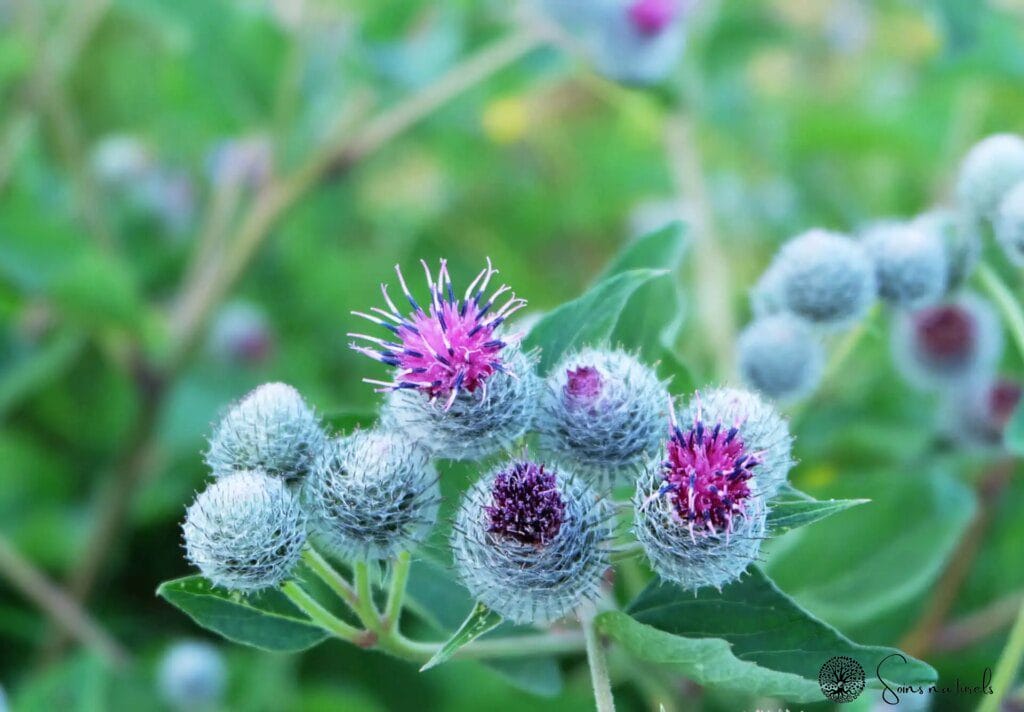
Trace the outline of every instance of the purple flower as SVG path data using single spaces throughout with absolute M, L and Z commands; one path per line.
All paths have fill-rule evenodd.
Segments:
M 726 427 L 719 421 L 709 428 L 703 421 L 699 400 L 692 425 L 685 430 L 678 425 L 673 407 L 671 414 L 670 438 L 666 446 L 667 456 L 662 465 L 662 474 L 664 481 L 656 496 L 668 496 L 680 521 L 689 528 L 691 539 L 695 540 L 697 533 L 715 535 L 723 531 L 727 535 L 733 530 L 733 517 L 745 517 L 746 503 L 752 494 L 750 482 L 754 475 L 753 470 L 759 463 L 758 458 L 748 452 L 739 430 L 739 423 Z
M 966 309 L 957 304 L 948 304 L 920 310 L 913 315 L 913 323 L 919 344 L 928 357 L 938 363 L 958 364 L 963 361 L 970 358 L 977 336 L 977 324 L 972 314 Z
M 584 405 L 592 402 L 600 396 L 603 386 L 603 379 L 598 369 L 592 366 L 580 366 L 574 369 L 568 369 L 566 373 L 567 381 L 563 392 L 569 405 Z
M 516 461 L 507 469 L 497 474 L 492 489 L 492 504 L 485 507 L 488 519 L 488 532 L 526 544 L 540 547 L 546 545 L 559 533 L 564 519 L 565 503 L 559 490 L 556 475 L 545 471 L 544 466 L 528 461 Z
M 519 336 L 498 338 L 496 331 L 508 317 L 527 304 L 512 291 L 502 305 L 495 307 L 495 302 L 511 288 L 504 284 L 484 299 L 485 290 L 496 271 L 489 262 L 468 287 L 462 300 L 456 298 L 445 260 L 443 259 L 435 282 L 426 263 L 421 260 L 431 294 L 426 311 L 410 293 L 398 264 L 395 269 L 404 294 L 412 307 L 411 315 L 403 316 L 388 295 L 386 283 L 380 286 L 388 309 L 372 308 L 373 315 L 361 312 L 352 313 L 390 330 L 395 337 L 392 341 L 357 333 L 347 335 L 373 343 L 373 348 L 352 343 L 350 348 L 397 369 L 393 382 L 364 379 L 387 390 L 414 389 L 426 394 L 431 399 L 445 399 L 447 410 L 461 391 L 474 392 L 481 388 L 486 393 L 486 381 L 493 373 L 505 371 L 502 350 Z
M 679 9 L 679 0 L 635 0 L 628 8 L 629 18 L 640 33 L 646 36 L 653 36 L 661 33 L 677 16 Z

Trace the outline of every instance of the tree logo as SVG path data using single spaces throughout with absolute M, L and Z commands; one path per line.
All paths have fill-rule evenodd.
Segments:
M 841 703 L 853 702 L 865 688 L 865 674 L 861 665 L 854 659 L 844 656 L 835 656 L 826 661 L 820 669 L 818 678 L 820 687 L 825 697 L 834 702 Z

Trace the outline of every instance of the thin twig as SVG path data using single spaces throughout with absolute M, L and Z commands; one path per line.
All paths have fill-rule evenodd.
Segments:
M 50 581 L 28 561 L 22 557 L 7 539 L 0 537 L 0 573 L 17 589 L 50 617 L 61 629 L 109 662 L 118 665 L 125 665 L 129 660 L 128 652 L 98 624 L 88 614 L 78 603 Z
M 1024 592 L 1018 592 L 1001 598 L 979 610 L 952 621 L 943 627 L 935 636 L 931 648 L 936 653 L 954 652 L 968 648 L 980 641 L 1002 630 L 1013 623 L 1024 600 Z

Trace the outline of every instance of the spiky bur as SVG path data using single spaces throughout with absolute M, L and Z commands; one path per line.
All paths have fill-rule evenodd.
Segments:
M 1020 382 L 1004 377 L 980 378 L 944 392 L 943 417 L 947 437 L 952 444 L 961 447 L 971 447 L 976 446 L 986 448 L 998 447 L 1003 444 L 1006 427 L 1020 402 L 1024 390 Z
M 398 266 L 395 271 L 413 312 L 404 317 L 388 295 L 386 284 L 381 286 L 388 309 L 372 308 L 372 314 L 353 312 L 392 332 L 392 341 L 354 332 L 350 336 L 371 345 L 352 344 L 353 349 L 395 368 L 393 381 L 366 380 L 389 394 L 382 413 L 382 421 L 440 457 L 451 459 L 475 459 L 506 446 L 525 432 L 531 422 L 537 386 L 532 357 L 524 354 L 518 346 L 521 334 L 503 335 L 500 329 L 508 318 L 527 304 L 503 285 L 485 298 L 490 281 L 497 272 L 490 264 L 472 281 L 461 299 L 457 298 L 445 263 L 443 259 L 436 281 L 423 261 L 430 294 L 426 311 L 411 294 Z
M 610 565 L 607 548 L 611 532 L 611 506 L 581 481 L 564 472 L 528 460 L 515 460 L 503 465 L 478 480 L 465 494 L 457 513 L 452 541 L 454 560 L 460 576 L 472 596 L 507 619 L 519 623 L 543 623 L 566 616 L 597 596 L 604 573 Z
M 921 389 L 937 389 L 964 383 L 992 373 L 1002 353 L 1003 337 L 998 318 L 989 303 L 973 294 L 965 293 L 950 301 L 898 316 L 892 328 L 891 343 L 895 365 L 908 382 Z
M 685 45 L 684 0 L 617 0 L 605 4 L 605 11 L 597 22 L 596 32 L 593 37 L 592 52 L 596 66 L 600 72 L 617 81 L 629 84 L 648 85 L 664 80 L 679 61 Z
M 246 592 L 257 591 L 280 584 L 289 576 L 299 557 L 306 540 L 306 520 L 297 498 L 282 480 L 258 471 L 239 471 L 219 478 L 197 497 L 187 511 L 183 529 L 187 558 L 213 584 L 233 591 Z
M 223 696 L 226 685 L 226 666 L 222 655 L 218 649 L 209 643 L 198 641 L 178 641 L 167 649 L 160 663 L 158 673 L 161 696 L 168 706 L 176 710 L 212 710 L 217 708 Z
M 552 371 L 546 381 L 535 427 L 539 434 L 539 444 L 542 451 L 563 466 L 604 490 L 625 477 L 631 483 L 646 460 L 659 450 L 668 393 L 652 369 L 638 361 L 635 357 L 622 351 L 586 348 L 563 359 Z
M 787 422 L 781 417 L 774 407 L 758 395 L 750 391 L 732 388 L 716 388 L 698 393 L 679 415 L 679 423 L 689 423 L 697 419 L 713 424 L 722 423 L 738 429 L 744 443 L 751 453 L 756 453 L 759 463 L 757 475 L 759 493 L 770 500 L 785 482 L 794 463 L 792 456 L 792 441 Z
M 936 233 L 919 229 L 912 224 L 893 221 L 884 221 L 871 226 L 864 234 L 862 242 L 874 265 L 879 297 L 894 306 L 904 308 L 917 308 L 937 301 L 946 293 L 948 268 L 945 246 Z
M 1024 139 L 1014 134 L 996 134 L 983 139 L 970 150 L 961 165 L 957 182 L 957 195 L 963 207 L 969 211 L 974 220 L 981 222 L 995 220 L 999 205 L 1012 187 L 1024 179 Z
M 219 477 L 240 470 L 259 470 L 290 482 L 304 477 L 324 442 L 325 436 L 318 418 L 295 388 L 282 383 L 269 383 L 258 387 L 233 406 L 215 428 L 205 458 L 214 475 Z
M 863 316 L 878 295 L 874 267 L 862 245 L 841 234 L 815 229 L 799 235 L 782 246 L 755 292 L 755 310 L 759 315 L 783 310 L 791 312 L 815 325 L 837 328 L 845 326 Z
M 347 437 L 328 442 L 303 487 L 302 502 L 309 516 L 311 537 L 328 551 L 345 560 L 387 559 L 400 552 L 410 550 L 426 537 L 436 521 L 440 499 L 438 476 L 426 450 L 409 443 L 403 434 L 378 430 L 357 432 Z
M 756 558 L 765 535 L 767 508 L 760 478 L 764 456 L 745 440 L 739 419 L 725 420 L 705 414 L 698 395 L 691 418 L 679 422 L 672 411 L 664 461 L 651 466 L 638 480 L 634 500 L 634 532 L 658 575 L 687 589 L 695 590 L 709 586 L 719 588 L 738 578 Z
M 737 357 L 740 374 L 747 385 L 759 391 L 770 398 L 783 401 L 792 401 L 806 396 L 816 388 L 821 378 L 825 359 L 822 344 L 806 322 L 788 313 L 780 313 L 755 320 L 744 329 L 737 342 Z
M 1005 196 L 1000 203 L 994 224 L 994 230 L 997 241 L 1009 260 L 1015 265 L 1024 266 L 1024 180 L 1014 186 Z
M 977 228 L 964 212 L 956 212 L 946 209 L 936 209 L 918 216 L 911 224 L 914 228 L 933 235 L 942 242 L 945 251 L 947 271 L 945 280 L 947 291 L 952 291 L 962 286 L 973 272 L 980 258 L 981 248 L 981 238 Z

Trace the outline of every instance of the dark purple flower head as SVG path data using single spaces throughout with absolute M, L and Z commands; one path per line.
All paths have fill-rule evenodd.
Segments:
M 680 0 L 633 0 L 628 9 L 629 18 L 639 32 L 644 35 L 651 36 L 660 34 L 678 15 L 680 8 Z
M 403 291 L 413 310 L 408 316 L 403 316 L 388 295 L 386 283 L 381 285 L 387 309 L 371 308 L 372 313 L 352 312 L 393 332 L 393 341 L 357 333 L 347 335 L 372 343 L 372 347 L 350 344 L 352 349 L 397 369 L 393 382 L 363 379 L 380 386 L 382 390 L 415 389 L 427 394 L 431 399 L 443 398 L 449 408 L 461 391 L 474 392 L 479 388 L 486 388 L 485 382 L 493 373 L 504 370 L 501 352 L 509 343 L 497 337 L 496 331 L 509 316 L 525 306 L 526 301 L 511 293 L 503 304 L 495 306 L 496 300 L 511 289 L 503 284 L 487 299 L 483 295 L 496 270 L 488 263 L 472 282 L 461 300 L 456 298 L 444 258 L 435 282 L 425 261 L 421 260 L 430 292 L 427 309 L 423 308 L 410 293 L 399 267 L 395 268 Z
M 564 519 L 565 502 L 559 490 L 556 475 L 545 471 L 544 466 L 528 461 L 516 461 L 506 470 L 497 475 L 493 484 L 491 505 L 485 508 L 489 521 L 488 532 L 526 544 L 543 547 L 554 538 L 560 530 Z
M 978 327 L 975 319 L 971 312 L 958 304 L 946 304 L 920 310 L 914 314 L 914 327 L 920 347 L 931 358 L 937 361 L 956 364 L 970 358 L 976 344 Z
M 598 369 L 592 366 L 580 366 L 566 371 L 567 381 L 564 387 L 564 394 L 568 403 L 572 404 L 590 404 L 600 396 L 603 386 L 603 379 Z
M 674 409 L 671 412 L 670 438 L 667 444 L 667 458 L 662 464 L 664 482 L 656 496 L 667 496 L 671 498 L 680 521 L 689 527 L 691 536 L 732 532 L 734 516 L 745 516 L 746 502 L 752 495 L 750 481 L 754 474 L 753 470 L 760 462 L 756 456 L 748 452 L 738 428 L 739 422 L 727 427 L 719 421 L 710 427 L 703 422 L 699 404 L 692 425 L 684 430 L 677 424 Z
M 988 414 L 994 426 L 1000 431 L 1004 429 L 1017 407 L 1024 392 L 1020 383 L 1004 378 L 1000 378 L 990 387 L 987 400 Z

